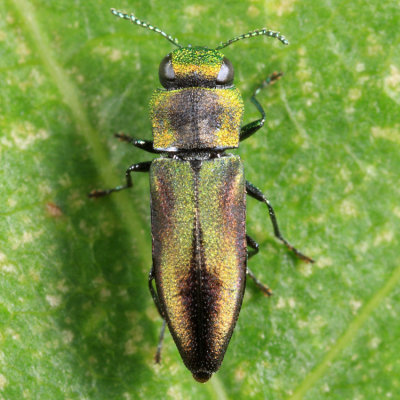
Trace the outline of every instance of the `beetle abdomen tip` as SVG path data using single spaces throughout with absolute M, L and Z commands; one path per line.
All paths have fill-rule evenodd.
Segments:
M 205 383 L 206 382 L 211 378 L 212 374 L 212 372 L 205 371 L 203 370 L 199 370 L 201 371 L 193 372 L 193 378 L 197 381 L 201 383 Z

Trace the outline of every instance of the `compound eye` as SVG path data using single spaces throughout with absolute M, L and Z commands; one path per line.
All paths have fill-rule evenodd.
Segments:
M 164 88 L 170 88 L 174 86 L 175 82 L 175 73 L 173 69 L 172 62 L 172 58 L 171 54 L 168 54 L 161 62 L 159 68 L 159 78 L 160 82 Z
M 234 71 L 232 63 L 225 57 L 224 56 L 223 61 L 216 81 L 217 85 L 230 85 L 233 83 L 234 75 Z

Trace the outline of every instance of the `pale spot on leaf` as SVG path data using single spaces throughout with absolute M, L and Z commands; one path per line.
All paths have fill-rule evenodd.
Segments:
M 273 3 L 269 3 L 269 5 L 274 12 L 279 16 L 281 16 L 285 14 L 293 12 L 295 3 L 296 3 L 296 0 L 281 0 L 283 1 Z
M 310 263 L 303 263 L 300 267 L 300 272 L 303 276 L 308 277 L 312 275 L 313 269 L 312 264 Z
M 289 297 L 288 302 L 289 307 L 293 309 L 294 307 L 295 309 L 296 303 L 296 302 L 294 298 L 290 298 Z
M 325 393 L 330 392 L 330 388 L 328 384 L 326 383 L 325 383 L 322 388 Z
M 4 389 L 7 385 L 8 382 L 6 378 L 3 374 L 0 374 L 0 390 L 4 390 Z
M 106 301 L 111 295 L 111 291 L 110 290 L 106 288 L 102 288 L 100 292 L 100 297 L 102 301 Z
M 176 386 L 172 386 L 168 389 L 167 393 L 169 397 L 169 398 L 179 400 L 183 400 L 184 397 L 183 396 L 180 389 L 180 386 L 174 385 Z
M 389 88 L 391 89 L 395 89 L 399 90 L 400 80 L 400 70 L 395 65 L 391 65 L 390 68 L 390 73 L 384 80 L 385 85 Z
M 15 274 L 17 271 L 16 267 L 14 265 L 10 264 L 5 264 L 7 265 L 2 265 L 0 268 L 1 271 L 5 273 L 11 273 Z
M 298 320 L 297 324 L 300 329 L 303 329 L 308 326 L 308 322 L 304 320 Z
M 8 203 L 9 207 L 13 207 L 12 208 L 16 206 L 17 205 L 17 201 L 13 198 L 12 199 L 11 197 L 7 199 L 7 205 Z
M 393 213 L 396 217 L 400 218 L 400 207 L 396 206 L 393 208 Z
M 281 298 L 280 296 L 276 305 L 277 309 L 281 309 L 286 307 L 286 303 L 284 298 L 281 295 Z
M 351 216 L 354 217 L 358 215 L 356 206 L 352 201 L 347 199 L 347 200 L 342 201 L 342 202 L 339 207 L 340 209 L 340 213 L 343 215 Z
M 22 243 L 28 243 L 33 241 L 33 234 L 30 232 L 24 232 L 22 236 Z
M 50 194 L 51 193 L 53 189 L 52 188 L 49 184 L 50 183 L 45 182 L 41 182 L 38 186 L 38 190 L 39 192 L 42 196 L 46 196 Z
M 356 71 L 359 72 L 363 72 L 365 69 L 365 64 L 363 63 L 357 63 L 356 66 Z
M 187 16 L 194 17 L 198 17 L 198 16 L 206 11 L 207 11 L 208 6 L 207 8 L 205 5 L 195 4 L 193 5 L 191 5 L 184 8 L 184 12 Z
M 309 326 L 310 332 L 315 335 L 319 334 L 319 333 L 323 327 L 327 325 L 327 323 L 323 318 L 321 315 L 317 315 L 310 323 Z
M 53 307 L 58 307 L 61 303 L 61 296 L 57 295 L 46 295 L 46 299 L 50 306 Z
M 350 100 L 355 101 L 359 99 L 362 95 L 362 92 L 360 88 L 353 88 L 351 89 L 350 90 L 348 96 Z
M 26 61 L 27 55 L 28 57 L 31 53 L 31 51 L 25 42 L 23 42 L 19 41 L 16 47 L 16 53 L 19 57 L 18 63 L 23 63 Z
M 375 35 L 370 35 L 367 37 L 367 41 L 369 44 L 368 48 L 367 46 L 367 51 L 369 56 L 376 56 L 382 53 L 383 53 L 383 48 L 381 44 L 380 43 L 379 44 Z
M 116 62 L 122 59 L 123 55 L 123 54 L 119 49 L 112 47 L 101 45 L 99 45 L 92 50 L 94 54 L 99 54 L 104 57 L 107 57 L 110 61 L 115 62 Z
M 62 340 L 64 344 L 72 343 L 74 336 L 73 332 L 68 330 L 64 330 L 62 333 Z
M 389 243 L 393 241 L 394 237 L 394 232 L 391 230 L 384 230 L 380 232 L 375 236 L 373 244 L 376 246 L 378 246 L 382 244 L 383 243 Z
M 246 377 L 245 369 L 240 366 L 235 369 L 235 380 L 240 382 L 241 381 Z
M 319 257 L 316 263 L 316 265 L 318 268 L 322 268 L 329 267 L 333 265 L 333 259 L 327 256 L 323 256 Z
M 305 47 L 301 46 L 300 48 L 299 46 L 298 53 L 300 56 L 304 56 L 306 53 L 307 52 Z
M 250 5 L 247 10 L 247 15 L 251 17 L 255 17 L 259 15 L 260 14 L 260 10 L 255 6 L 254 5 Z
M 368 346 L 369 348 L 374 349 L 378 348 L 378 347 L 382 340 L 378 337 L 375 337 L 373 338 L 369 341 Z
M 57 289 L 61 292 L 63 293 L 67 293 L 69 289 L 70 288 L 66 285 L 66 281 L 63 279 L 64 280 L 59 281 L 57 285 Z
M 358 311 L 362 305 L 362 302 L 358 300 L 353 299 L 351 300 L 350 301 L 350 306 L 353 314 L 357 314 Z
M 371 130 L 372 136 L 376 138 L 383 139 L 399 144 L 400 144 L 400 126 L 397 124 L 392 127 L 372 127 Z
M 23 150 L 27 149 L 38 140 L 46 140 L 49 136 L 48 132 L 43 129 L 37 129 L 31 122 L 25 121 L 20 123 L 14 124 L 11 128 L 11 136 L 15 144 L 19 149 Z

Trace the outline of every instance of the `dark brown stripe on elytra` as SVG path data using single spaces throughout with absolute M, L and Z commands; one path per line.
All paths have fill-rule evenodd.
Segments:
M 191 165 L 194 172 L 195 207 L 196 213 L 193 229 L 192 256 L 190 262 L 190 268 L 182 287 L 181 294 L 187 309 L 192 340 L 192 350 L 189 354 L 183 355 L 184 362 L 192 372 L 203 371 L 207 371 L 212 372 L 217 370 L 222 360 L 223 354 L 216 354 L 212 340 L 213 336 L 214 325 L 216 321 L 215 315 L 218 311 L 215 307 L 223 283 L 218 277 L 207 272 L 207 262 L 204 251 L 203 234 L 201 227 L 201 222 L 199 216 L 199 203 L 198 192 L 199 184 L 198 179 L 201 166 L 201 162 L 192 162 Z

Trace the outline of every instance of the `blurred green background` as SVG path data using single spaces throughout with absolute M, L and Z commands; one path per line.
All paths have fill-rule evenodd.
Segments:
M 217 2 L 188 0 L 116 1 L 48 1 L 6 0 L 0 3 L 0 162 L 0 399 L 250 399 L 399 399 L 400 354 L 399 255 L 400 89 L 399 12 L 398 1 L 232 1 Z M 143 139 L 152 139 L 147 106 L 153 89 L 158 87 L 158 62 L 175 47 L 161 37 L 110 15 L 110 6 L 130 12 L 178 37 L 183 44 L 213 46 L 234 36 L 263 26 L 283 32 L 292 44 L 286 47 L 264 36 L 239 42 L 224 50 L 236 68 L 236 83 L 244 95 L 246 108 L 245 123 L 260 117 L 249 99 L 253 89 L 272 71 L 284 71 L 285 77 L 259 96 L 269 118 L 265 127 L 235 151 L 244 160 L 247 178 L 266 192 L 274 206 L 282 230 L 288 240 L 318 261 L 312 267 L 297 260 L 274 238 L 265 206 L 248 200 L 248 233 L 260 242 L 261 252 L 249 262 L 253 271 L 275 291 L 272 299 L 265 298 L 249 280 L 240 318 L 220 371 L 206 385 L 197 384 L 183 365 L 169 333 L 166 337 L 161 367 L 153 363 L 161 322 L 147 289 L 147 276 L 151 263 L 151 247 L 148 176 L 135 174 L 133 189 L 93 202 L 85 196 L 91 189 L 112 187 L 121 183 L 127 166 L 153 157 L 114 139 L 112 134 L 119 130 Z

